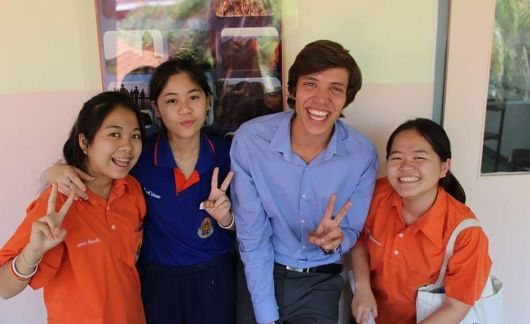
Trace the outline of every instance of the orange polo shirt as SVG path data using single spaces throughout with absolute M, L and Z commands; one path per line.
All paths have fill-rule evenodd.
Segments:
M 45 254 L 36 274 L 29 283 L 33 289 L 44 288 L 44 299 L 48 315 L 48 323 L 102 324 L 113 323 L 146 323 L 141 299 L 139 278 L 135 266 L 135 256 L 140 244 L 142 235 L 142 222 L 146 209 L 143 194 L 139 184 L 132 176 L 114 181 L 107 201 L 88 190 L 88 202 L 81 199 L 74 202 L 61 225 L 68 231 L 63 242 Z M 0 266 L 17 256 L 29 241 L 32 223 L 46 213 L 50 188 L 27 207 L 27 215 L 15 233 L 0 251 Z M 56 211 L 65 203 L 67 197 L 58 193 Z
M 371 206 L 362 235 L 357 244 L 363 244 L 369 253 L 371 274 L 371 285 L 377 302 L 378 312 L 377 323 L 415 323 L 417 288 L 436 282 L 445 252 L 446 245 L 453 230 L 464 218 L 476 218 L 469 208 L 455 199 L 440 187 L 435 201 L 432 207 L 414 223 L 406 227 L 402 214 L 402 200 L 393 190 L 387 179 L 378 179 Z M 491 261 L 488 254 L 488 240 L 482 229 L 476 227 L 463 230 L 456 241 L 453 255 L 449 261 L 445 279 L 445 289 L 448 296 L 470 305 L 479 299 L 485 286 L 491 267 Z

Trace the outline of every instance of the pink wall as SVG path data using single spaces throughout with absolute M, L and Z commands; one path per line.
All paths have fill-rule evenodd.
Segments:
M 62 146 L 77 114 L 83 102 L 95 93 L 87 91 L 64 91 L 62 92 L 28 93 L 21 93 L 9 95 L 0 95 L 0 104 L 2 115 L 0 119 L 0 145 L 1 149 L 0 168 L 0 177 L 2 185 L 0 189 L 0 245 L 5 244 L 25 215 L 25 208 L 38 193 L 40 175 L 45 168 L 61 157 Z M 46 314 L 43 304 L 41 291 L 36 292 L 31 289 L 26 289 L 23 293 L 8 301 L 0 300 L 0 323 L 45 323 Z

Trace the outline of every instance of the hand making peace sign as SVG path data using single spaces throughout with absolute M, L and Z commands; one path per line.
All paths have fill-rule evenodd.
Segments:
M 63 221 L 66 214 L 74 201 L 75 194 L 72 190 L 67 200 L 57 213 L 56 208 L 57 189 L 58 185 L 55 181 L 52 185 L 52 189 L 48 201 L 48 206 L 46 215 L 40 218 L 32 224 L 32 228 L 30 236 L 30 240 L 27 246 L 34 254 L 41 256 L 64 240 L 67 231 L 61 227 Z
M 336 195 L 331 195 L 329 200 L 323 217 L 318 226 L 309 234 L 309 242 L 318 246 L 322 249 L 328 251 L 333 251 L 342 243 L 344 236 L 343 232 L 340 226 L 341 221 L 344 219 L 349 209 L 352 205 L 351 201 L 347 201 L 339 211 L 335 218 L 333 216 L 333 212 L 336 199 Z
M 202 205 L 209 215 L 213 217 L 220 225 L 224 226 L 228 226 L 232 221 L 230 212 L 231 203 L 229 199 L 226 194 L 226 191 L 234 175 L 232 171 L 229 172 L 219 188 L 218 187 L 218 180 L 219 168 L 215 167 L 213 171 L 211 183 L 211 190 L 208 199 L 202 203 Z

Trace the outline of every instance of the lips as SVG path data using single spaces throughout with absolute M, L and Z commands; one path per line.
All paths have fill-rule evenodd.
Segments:
M 184 127 L 188 127 L 193 125 L 194 124 L 194 120 L 186 120 L 179 122 L 180 125 Z
M 420 180 L 420 177 L 416 176 L 402 176 L 397 178 L 400 183 L 412 183 L 416 182 Z
M 310 118 L 317 121 L 322 121 L 326 119 L 326 118 L 330 113 L 330 112 L 313 108 L 307 108 L 306 111 L 307 111 Z
M 127 168 L 129 165 L 132 159 L 130 158 L 119 157 L 115 157 L 111 159 L 113 162 L 115 164 L 120 167 Z

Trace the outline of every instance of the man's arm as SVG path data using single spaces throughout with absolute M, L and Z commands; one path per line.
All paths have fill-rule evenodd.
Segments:
M 274 321 L 280 318 L 274 292 L 273 266 L 274 260 L 274 252 L 271 241 L 272 233 L 272 227 L 261 203 L 256 186 L 249 167 L 249 153 L 243 142 L 239 141 L 236 135 L 233 141 L 230 154 L 232 169 L 235 174 L 231 188 L 231 194 L 239 244 L 241 258 L 245 265 L 245 271 L 248 287 L 251 294 L 256 319 L 258 323 L 266 323 Z
M 363 228 L 369 209 L 376 181 L 378 169 L 378 162 L 377 153 L 373 147 L 370 157 L 355 189 L 349 200 L 353 203 L 345 220 L 341 223 L 344 233 L 344 239 L 341 244 L 341 253 L 345 253 L 351 249 L 356 243 Z

